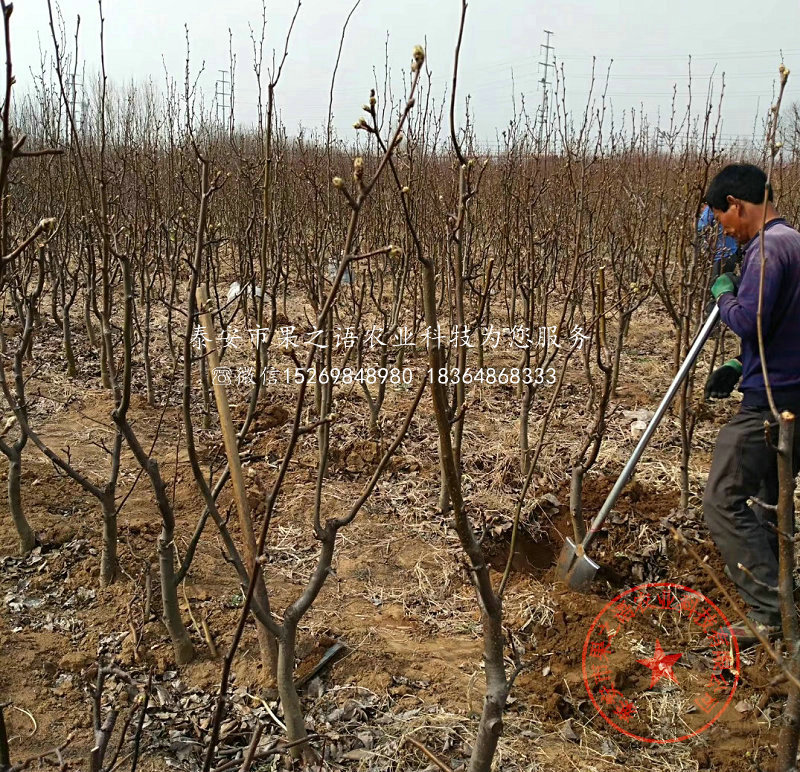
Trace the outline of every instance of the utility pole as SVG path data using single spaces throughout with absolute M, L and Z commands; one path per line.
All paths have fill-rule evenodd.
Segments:
M 230 91 L 226 88 L 231 85 L 227 78 L 230 71 L 222 69 L 219 71 L 222 77 L 216 81 L 216 92 L 215 92 L 217 111 L 217 119 L 223 126 L 227 126 L 230 114 Z
M 550 62 L 550 52 L 555 49 L 550 44 L 550 38 L 554 33 L 548 30 L 544 30 L 546 36 L 546 42 L 540 45 L 540 58 L 543 53 L 544 61 L 539 61 L 539 66 L 544 68 L 544 72 L 543 77 L 539 81 L 542 85 L 542 96 L 539 126 L 539 146 L 541 149 L 543 132 L 549 117 L 549 107 L 548 103 L 549 93 L 549 68 L 555 68 L 555 61 Z

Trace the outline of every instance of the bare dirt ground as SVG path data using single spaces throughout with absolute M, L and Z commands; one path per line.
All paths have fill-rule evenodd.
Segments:
M 180 595 L 197 653 L 196 661 L 178 670 L 161 621 L 155 547 L 160 525 L 148 483 L 127 455 L 122 490 L 129 496 L 120 514 L 120 580 L 110 588 L 99 588 L 100 515 L 97 503 L 61 475 L 30 444 L 23 457 L 24 508 L 42 543 L 31 556 L 19 559 L 5 497 L 0 503 L 0 689 L 14 762 L 49 750 L 75 732 L 63 758 L 83 770 L 92 743 L 90 690 L 100 655 L 132 675 L 134 686 L 110 677 L 103 702 L 127 715 L 152 672 L 151 698 L 142 738 L 139 770 L 197 769 L 219 679 L 222 658 L 213 656 L 201 628 L 206 624 L 220 653 L 227 651 L 243 598 L 232 568 L 225 562 L 213 522 L 209 521 Z M 456 768 L 466 760 L 477 725 L 483 690 L 479 612 L 454 531 L 436 508 L 438 477 L 434 424 L 427 394 L 408 436 L 368 506 L 339 538 L 333 573 L 302 627 L 298 678 L 310 671 L 334 641 L 346 645 L 346 653 L 304 689 L 308 726 L 324 737 L 331 770 L 435 770 L 408 738 L 414 738 Z M 553 564 L 567 534 L 569 422 L 556 423 L 535 486 L 504 607 L 507 624 L 526 668 L 515 681 L 496 760 L 496 770 L 769 770 L 781 706 L 780 694 L 767 688 L 776 671 L 758 647 L 742 657 L 739 690 L 720 720 L 700 735 L 680 743 L 657 745 L 630 739 L 606 724 L 586 696 L 580 658 L 590 624 L 608 600 L 626 587 L 646 581 L 675 581 L 704 593 L 733 617 L 716 587 L 668 536 L 667 523 L 679 526 L 717 570 L 722 566 L 697 509 L 679 513 L 677 423 L 671 415 L 658 433 L 594 551 L 604 570 L 589 596 L 567 591 L 553 583 Z M 497 583 L 508 555 L 509 528 L 519 477 L 515 446 L 518 400 L 510 387 L 473 388 L 464 441 L 466 498 L 477 520 L 488 523 L 487 549 Z M 96 359 L 84 359 L 75 384 L 63 377 L 58 356 L 51 368 L 37 373 L 33 424 L 55 448 L 68 449 L 74 465 L 102 480 L 108 467 L 101 441 L 110 439 L 108 395 L 100 388 Z M 669 380 L 670 331 L 641 321 L 633 329 L 606 444 L 584 490 L 587 515 L 596 512 L 635 443 L 621 411 L 655 407 Z M 308 523 L 315 476 L 315 447 L 311 436 L 302 443 L 272 524 L 266 578 L 277 612 L 299 592 L 314 566 L 317 549 Z M 264 743 L 281 735 L 279 702 L 262 677 L 254 627 L 249 623 L 233 669 L 233 704 L 223 727 L 220 764 L 242 752 L 257 721 L 265 724 Z M 203 509 L 179 441 L 181 429 L 176 389 L 163 415 L 138 397 L 131 408 L 138 430 L 148 439 L 163 419 L 154 451 L 170 484 L 178 518 L 176 542 L 181 556 Z M 364 426 L 359 392 L 340 392 L 325 509 L 330 514 L 345 511 L 368 478 L 378 453 Z M 247 478 L 257 522 L 283 450 L 292 406 L 292 387 L 268 388 L 248 451 Z M 700 421 L 690 470 L 695 493 L 701 492 L 716 431 L 736 406 L 732 403 Z M 220 434 L 215 430 L 198 434 L 205 459 L 222 454 Z M 385 415 L 398 415 L 411 396 L 408 390 L 390 388 Z M 59 346 L 55 335 L 37 340 L 36 359 Z M 567 417 L 577 401 L 567 390 L 558 410 Z M 151 615 L 145 618 L 148 572 L 152 578 Z M 228 489 L 221 494 L 222 511 L 233 511 Z M 130 768 L 130 747 L 120 753 L 121 769 Z M 686 726 L 697 726 L 698 716 L 689 711 Z M 244 416 L 244 389 L 235 413 Z M 274 758 L 256 768 L 277 769 Z

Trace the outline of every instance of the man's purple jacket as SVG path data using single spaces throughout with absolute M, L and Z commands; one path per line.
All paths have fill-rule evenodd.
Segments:
M 764 251 L 766 258 L 763 299 L 762 322 L 768 376 L 779 410 L 784 406 L 797 408 L 800 404 L 800 234 L 781 217 L 767 223 L 764 229 Z M 757 320 L 761 259 L 759 238 L 758 234 L 744 246 L 741 281 L 737 294 L 727 293 L 720 296 L 718 303 L 722 319 L 741 339 L 742 379 L 740 389 L 744 393 L 743 407 L 768 407 L 758 346 Z

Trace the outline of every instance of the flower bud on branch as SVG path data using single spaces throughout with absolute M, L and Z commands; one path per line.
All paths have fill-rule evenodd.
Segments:
M 416 45 L 413 50 L 412 57 L 412 64 L 411 68 L 412 72 L 416 72 L 421 66 L 424 62 L 425 58 L 425 52 L 423 47 L 419 45 Z
M 356 181 L 363 179 L 364 167 L 363 158 L 359 156 L 354 159 L 353 166 L 353 176 Z

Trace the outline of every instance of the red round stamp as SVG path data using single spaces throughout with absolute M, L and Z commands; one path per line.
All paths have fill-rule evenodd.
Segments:
M 629 737 L 645 742 L 663 744 L 683 741 L 708 729 L 725 711 L 737 688 L 740 670 L 739 652 L 736 638 L 727 630 L 729 622 L 717 606 L 702 594 L 688 587 L 672 583 L 650 583 L 636 586 L 617 596 L 605 606 L 592 623 L 583 647 L 582 666 L 584 683 L 593 705 L 610 725 Z

